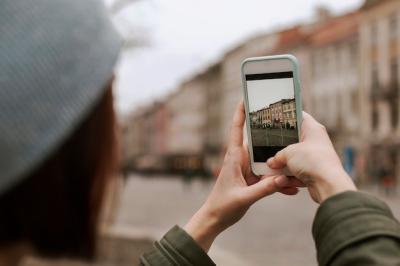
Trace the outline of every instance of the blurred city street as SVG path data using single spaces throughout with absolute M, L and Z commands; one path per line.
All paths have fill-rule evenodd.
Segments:
M 157 240 L 175 224 L 184 225 L 204 201 L 212 187 L 213 182 L 193 180 L 193 175 L 209 176 L 218 173 L 225 152 L 233 115 L 238 102 L 243 98 L 241 64 L 246 58 L 264 55 L 291 54 L 298 58 L 300 69 L 302 108 L 325 126 L 345 169 L 354 180 L 382 198 L 383 192 L 400 191 L 400 1 L 384 0 L 327 1 L 299 1 L 278 2 L 279 11 L 275 12 L 268 8 L 271 16 L 274 12 L 280 19 L 288 12 L 280 12 L 282 4 L 293 9 L 293 14 L 306 14 L 302 8 L 314 2 L 314 13 L 279 27 L 265 21 L 265 1 L 255 1 L 253 6 L 247 1 L 231 1 L 229 12 L 214 14 L 216 21 L 225 21 L 235 5 L 241 6 L 238 10 L 251 6 L 264 11 L 259 17 L 259 23 L 268 27 L 258 32 L 252 30 L 218 52 L 218 57 L 195 66 L 187 62 L 200 62 L 197 57 L 206 58 L 210 51 L 216 51 L 216 40 L 227 27 L 223 25 L 218 33 L 205 37 L 199 33 L 210 33 L 219 23 L 202 23 L 204 15 L 196 9 L 203 6 L 208 13 L 210 3 L 201 0 L 198 7 L 191 2 L 184 11 L 194 7 L 192 17 L 173 13 L 171 18 L 179 18 L 181 22 L 171 21 L 171 33 L 162 35 L 169 42 L 161 42 L 151 47 L 137 48 L 125 53 L 118 72 L 117 103 L 119 107 L 126 106 L 126 111 L 120 112 L 122 132 L 122 159 L 121 172 L 162 173 L 158 176 L 131 175 L 127 180 L 122 194 L 115 228 L 117 232 L 134 237 Z M 311 228 L 317 205 L 310 200 L 306 190 L 293 197 L 274 195 L 257 203 L 240 222 L 219 237 L 209 253 L 219 265 L 317 265 Z M 262 90 L 254 96 L 263 103 L 248 114 L 254 131 L 252 142 L 255 161 L 264 161 L 277 151 L 270 147 L 296 142 L 296 110 L 292 95 L 282 96 L 274 104 Z M 400 218 L 400 197 L 383 198 L 392 208 L 396 216 Z M 242 23 L 235 18 L 228 26 L 236 32 Z M 188 41 L 196 42 L 209 41 L 211 46 L 191 46 Z M 196 31 L 187 31 L 191 21 L 199 24 Z M 347 10 L 335 11 L 339 3 L 349 5 Z M 189 52 L 190 58 L 186 61 L 183 51 Z M 168 1 L 171 10 L 178 10 Z M 180 8 L 185 2 L 178 1 Z M 197 33 L 189 37 L 188 32 Z M 163 77 L 174 78 L 174 82 Z M 210 13 L 207 21 L 214 16 Z M 174 35 L 181 29 L 182 34 Z M 167 20 L 159 25 L 167 25 Z M 149 93 L 144 101 L 144 93 Z M 163 53 L 156 53 L 161 48 Z M 159 57 L 164 53 L 167 57 Z
M 183 227 L 202 206 L 213 188 L 217 175 L 222 177 L 206 205 L 223 214 L 225 221 L 236 218 L 250 208 L 244 217 L 217 237 L 208 254 L 218 266 L 318 266 L 316 250 L 312 234 L 312 225 L 319 205 L 310 198 L 307 188 L 301 188 L 297 195 L 291 196 L 276 193 L 254 203 L 255 199 L 270 191 L 272 185 L 263 182 L 249 188 L 245 185 L 255 180 L 230 179 L 236 174 L 263 173 L 262 165 L 275 156 L 268 164 L 275 169 L 285 166 L 305 184 L 316 184 L 312 189 L 334 192 L 353 189 L 354 185 L 386 202 L 400 222 L 400 0 L 294 0 L 264 1 L 260 0 L 214 1 L 155 0 L 47 1 L 7 0 L 0 4 L 0 17 L 3 21 L 0 69 L 0 170 L 0 210 L 2 218 L 0 228 L 0 265 L 39 266 L 134 266 L 147 251 L 155 252 L 142 258 L 145 265 L 194 264 L 204 266 L 205 257 L 178 232 L 154 246 L 175 224 Z M 393 249 L 400 229 L 393 225 L 399 222 L 368 198 L 344 195 L 337 202 L 333 201 L 316 230 L 332 229 L 318 235 L 321 264 L 361 265 L 367 260 L 384 266 L 395 257 L 400 261 L 400 252 Z M 281 178 L 276 185 L 290 195 L 295 184 Z M 195 228 L 207 219 L 193 219 L 188 228 Z M 207 231 L 203 236 L 207 238 L 214 235 Z M 278 151 L 286 157 L 279 160 Z
M 277 194 L 262 200 L 253 206 L 242 220 L 218 237 L 209 254 L 218 265 L 241 266 L 250 265 L 270 265 L 281 266 L 294 265 L 305 266 L 316 265 L 314 245 L 311 234 L 311 227 L 317 205 L 311 201 L 306 191 L 302 191 L 297 196 L 289 197 Z M 123 192 L 119 212 L 117 217 L 116 226 L 134 236 L 158 239 L 173 226 L 177 224 L 183 226 L 191 216 L 202 204 L 213 185 L 213 181 L 205 182 L 195 180 L 192 184 L 184 183 L 181 178 L 161 177 L 141 177 L 133 174 L 127 181 Z M 387 200 L 396 215 L 400 218 L 400 199 Z

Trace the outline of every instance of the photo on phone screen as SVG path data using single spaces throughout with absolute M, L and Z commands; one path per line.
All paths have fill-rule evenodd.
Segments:
M 249 104 L 250 125 L 253 151 L 253 158 L 256 163 L 266 162 L 269 158 L 274 156 L 279 151 L 291 144 L 299 142 L 294 87 L 293 72 L 278 72 L 276 73 L 252 74 L 246 74 L 247 91 Z

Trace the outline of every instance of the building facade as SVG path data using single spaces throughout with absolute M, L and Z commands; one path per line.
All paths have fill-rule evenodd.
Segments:
M 287 128 L 285 129 L 297 128 L 296 109 L 295 99 L 282 99 L 282 100 L 275 102 L 264 108 L 254 112 L 250 113 L 250 120 L 253 127 L 260 128 Z
M 289 99 L 288 100 L 284 100 L 282 101 L 283 121 L 285 128 L 289 129 L 290 128 L 297 128 L 296 109 L 295 99 Z
M 400 2 L 393 0 L 383 0 L 379 1 L 368 1 L 362 10 L 360 33 L 360 43 L 361 55 L 359 64 L 361 72 L 361 102 L 363 103 L 361 107 L 361 119 L 362 123 L 360 128 L 363 142 L 370 145 L 365 145 L 363 153 L 367 156 L 364 159 L 369 166 L 367 173 L 367 179 L 381 179 L 384 175 L 394 177 L 399 181 L 400 173 L 400 158 L 399 154 L 400 146 L 400 101 L 399 97 L 400 93 L 399 81 L 400 73 Z
M 360 40 L 359 36 L 360 12 L 356 11 L 339 17 L 334 17 L 327 20 L 318 26 L 310 36 L 309 41 L 312 49 L 311 54 L 312 67 L 310 72 L 312 81 L 310 88 L 313 107 L 313 114 L 318 121 L 325 125 L 333 141 L 335 148 L 345 163 L 348 172 L 354 177 L 362 175 L 365 170 L 357 162 L 359 154 L 361 154 L 360 128 L 361 124 L 361 110 L 360 93 L 361 89 L 359 60 L 360 62 Z
M 221 60 L 221 95 L 223 95 L 221 106 L 222 110 L 221 131 L 225 137 L 224 141 L 220 144 L 224 147 L 226 147 L 227 142 L 232 121 L 232 116 L 238 104 L 243 98 L 243 90 L 241 74 L 241 65 L 242 61 L 249 57 L 260 56 L 271 54 L 272 49 L 275 47 L 278 40 L 278 34 L 274 32 L 275 33 L 269 33 L 254 37 L 243 43 L 237 47 L 227 52 Z
M 258 36 L 249 40 L 229 51 L 217 62 L 180 85 L 176 92 L 157 105 L 137 111 L 126 121 L 130 124 L 124 127 L 124 135 L 130 135 L 124 139 L 127 146 L 133 148 L 124 152 L 124 156 L 132 160 L 151 154 L 170 156 L 199 156 L 205 158 L 205 167 L 215 170 L 221 164 L 229 134 L 233 113 L 243 94 L 240 65 L 245 58 L 273 54 L 294 54 L 300 61 L 303 104 L 304 109 L 325 125 L 339 154 L 348 172 L 362 181 L 378 179 L 385 175 L 400 179 L 400 0 L 368 0 L 360 10 L 338 17 L 333 17 L 326 13 L 316 22 Z M 250 124 L 260 128 L 297 128 L 295 102 L 285 98 L 250 114 Z
M 314 25 L 309 25 L 300 25 L 283 30 L 278 33 L 278 40 L 270 54 L 291 54 L 295 56 L 298 60 L 300 67 L 300 77 L 301 87 L 302 103 L 303 109 L 311 113 L 313 112 L 313 104 L 311 100 L 311 94 L 310 89 L 312 80 L 311 79 L 310 68 L 311 70 L 311 61 L 310 56 L 311 50 L 308 42 L 309 36 L 313 31 L 315 27 Z

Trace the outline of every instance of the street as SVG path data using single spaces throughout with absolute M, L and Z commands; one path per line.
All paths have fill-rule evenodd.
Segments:
M 314 246 L 310 232 L 314 213 L 317 205 L 310 200 L 307 193 L 302 193 L 292 198 L 278 194 L 262 200 L 252 207 L 241 221 L 218 237 L 209 254 L 217 264 L 233 266 L 238 265 L 283 265 L 316 265 Z M 204 201 L 212 187 L 212 182 L 203 183 L 197 180 L 189 186 L 177 178 L 141 178 L 133 175 L 128 181 L 125 187 L 117 220 L 117 226 L 125 228 L 132 228 L 137 232 L 148 235 L 155 239 L 159 238 L 170 228 L 176 224 L 183 226 L 201 205 Z
M 231 266 L 238 265 L 272 265 L 276 266 L 297 265 L 311 266 L 316 265 L 314 245 L 311 234 L 311 227 L 317 205 L 310 200 L 307 191 L 302 191 L 296 196 L 292 197 L 276 194 L 262 200 L 253 206 L 242 220 L 218 237 L 209 254 L 218 265 L 227 265 Z M 146 236 L 157 240 L 175 224 L 183 226 L 201 205 L 204 201 L 212 187 L 212 182 L 195 181 L 191 184 L 185 184 L 179 178 L 163 177 L 144 178 L 134 175 L 128 181 L 122 194 L 121 203 L 116 222 L 116 226 L 137 234 L 141 237 Z M 396 198 L 388 201 L 397 217 L 400 217 L 400 200 Z
M 252 129 L 252 141 L 254 146 L 287 146 L 294 143 L 298 142 L 297 130 L 289 129 L 291 130 L 283 129 L 270 129 L 266 128 L 268 129 Z

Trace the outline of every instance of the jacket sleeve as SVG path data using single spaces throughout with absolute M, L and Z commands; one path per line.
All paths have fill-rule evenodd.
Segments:
M 319 208 L 316 215 L 313 226 L 313 235 L 317 250 L 317 258 L 320 265 L 396 265 L 400 265 L 400 226 L 398 221 L 394 217 L 388 206 L 383 202 L 367 194 L 359 192 L 345 192 L 327 199 Z
M 175 226 L 159 241 L 155 243 L 153 249 L 147 253 L 144 254 L 140 259 L 140 265 L 151 266 L 165 266 L 174 265 L 194 266 L 198 265 L 205 266 L 214 266 L 215 264 L 209 257 L 207 254 L 184 230 L 177 226 Z

